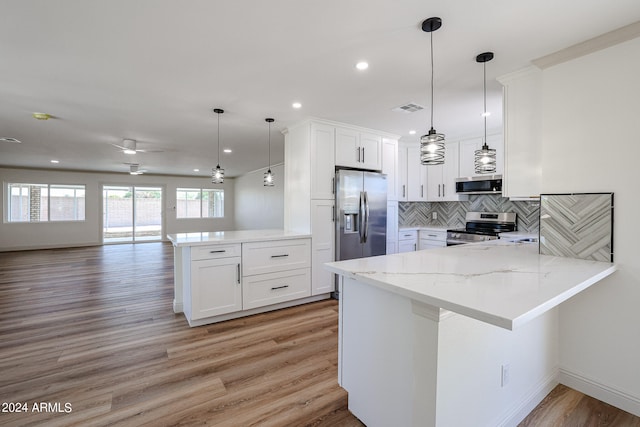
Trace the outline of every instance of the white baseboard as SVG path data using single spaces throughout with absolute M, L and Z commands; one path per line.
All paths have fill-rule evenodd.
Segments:
M 559 383 L 563 384 L 573 389 L 635 415 L 640 417 L 640 398 L 631 395 L 625 392 L 607 386 L 583 375 L 564 369 L 559 369 L 558 378 Z
M 173 309 L 174 313 L 183 313 L 183 303 L 181 302 L 177 302 L 174 298 L 173 303 Z
M 515 427 L 543 400 L 558 384 L 558 372 L 554 371 L 553 373 L 541 381 L 517 404 L 513 406 L 500 417 L 494 425 L 501 427 Z

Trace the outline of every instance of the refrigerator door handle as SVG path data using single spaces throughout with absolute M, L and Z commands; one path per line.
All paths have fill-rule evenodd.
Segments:
M 364 231 L 364 243 L 366 243 L 368 239 L 369 223 L 369 206 L 368 195 L 366 191 L 364 193 L 364 201 L 365 211 L 364 224 L 365 222 Z
M 360 243 L 364 243 L 364 232 L 365 220 L 364 222 L 365 216 L 365 206 L 364 195 L 365 193 L 361 191 L 360 193 L 359 204 L 359 229 L 358 231 L 360 239 Z

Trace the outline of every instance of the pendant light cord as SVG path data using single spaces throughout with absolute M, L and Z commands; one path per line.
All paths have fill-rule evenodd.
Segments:
M 486 96 L 486 62 L 483 62 L 483 81 L 484 103 L 484 108 L 483 112 L 484 124 L 484 144 L 486 144 L 487 138 L 487 117 Z
M 430 32 L 430 44 L 431 50 L 430 48 L 431 66 L 431 127 L 433 130 L 433 115 L 434 93 L 434 80 L 433 47 L 433 32 Z
M 268 142 L 269 150 L 268 155 L 269 163 L 269 167 L 268 169 L 270 170 L 270 137 L 271 131 L 270 133 L 271 126 L 271 122 L 269 122 L 268 127 Z
M 219 145 L 220 139 L 220 130 L 219 123 L 220 113 L 217 113 L 217 133 L 218 155 L 218 159 L 217 163 L 219 167 L 220 147 L 220 143 Z

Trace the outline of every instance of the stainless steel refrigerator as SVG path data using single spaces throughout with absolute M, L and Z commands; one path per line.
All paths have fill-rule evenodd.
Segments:
M 336 207 L 337 211 L 336 232 L 336 260 L 345 260 L 386 254 L 387 180 L 386 175 L 379 173 L 355 170 L 339 169 L 336 173 Z

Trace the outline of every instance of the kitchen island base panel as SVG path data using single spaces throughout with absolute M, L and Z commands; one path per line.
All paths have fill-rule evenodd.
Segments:
M 349 410 L 369 427 L 392 425 L 441 427 L 445 426 L 516 425 L 557 383 L 558 363 L 558 310 L 553 309 L 515 330 L 510 331 L 461 315 L 452 313 L 349 278 L 343 278 L 340 303 L 339 382 L 349 392 Z M 502 368 L 509 364 L 510 376 L 507 384 L 502 385 Z
M 234 319 L 281 309 L 319 301 L 331 298 L 331 293 L 319 295 L 303 298 L 262 307 L 240 311 L 203 319 L 191 320 L 187 318 L 190 327 L 194 327 L 206 325 Z

